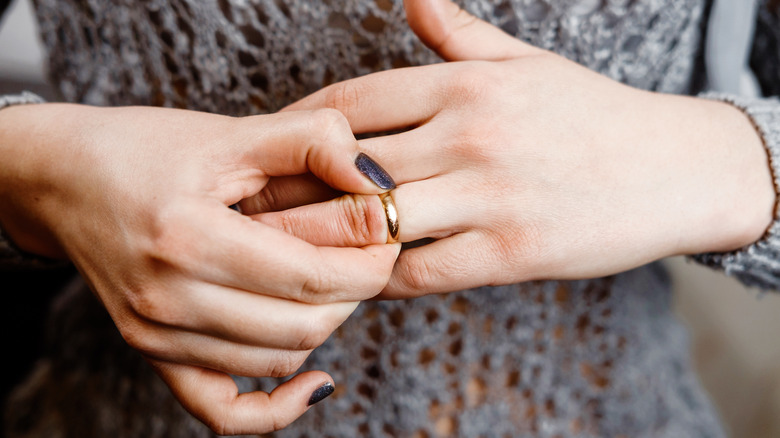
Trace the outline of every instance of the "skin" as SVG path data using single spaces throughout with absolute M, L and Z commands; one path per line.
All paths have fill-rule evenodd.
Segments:
M 362 197 L 348 196 L 333 204 L 343 206 L 344 217 L 333 222 L 344 236 L 360 247 L 316 246 L 233 211 L 227 207 L 262 190 L 271 177 L 312 173 L 339 190 L 374 195 L 383 192 L 357 170 L 354 163 L 359 147 L 343 115 L 331 109 L 237 119 L 182 110 L 146 108 L 103 109 L 76 105 L 47 104 L 12 107 L 0 112 L 0 221 L 13 240 L 24 250 L 41 255 L 71 259 L 108 311 L 127 342 L 147 358 L 185 408 L 220 435 L 262 433 L 282 428 L 305 412 L 312 392 L 333 379 L 324 372 L 302 373 L 270 392 L 239 393 L 230 375 L 283 377 L 295 373 L 311 351 L 322 343 L 363 301 L 377 295 L 387 283 L 401 245 L 385 245 L 387 232 L 383 209 L 365 205 Z
M 531 47 L 468 15 L 447 0 L 407 0 L 405 4 L 413 31 L 450 63 L 381 73 L 332 86 L 295 104 L 281 115 L 236 119 L 173 110 L 93 108 L 49 105 L 10 108 L 0 113 L 0 153 L 11 158 L 0 163 L 0 221 L 16 242 L 31 253 L 72 258 L 104 303 L 129 343 L 145 354 L 187 409 L 220 434 L 261 433 L 284 427 L 304 412 L 309 395 L 330 378 L 322 373 L 302 373 L 272 392 L 239 395 L 226 373 L 260 376 L 290 374 L 353 310 L 356 302 L 382 292 L 381 298 L 400 298 L 536 279 L 586 278 L 614 274 L 669 255 L 736 249 L 759 239 L 771 221 L 775 196 L 762 143 L 745 115 L 727 104 L 659 94 L 631 89 L 547 52 Z M 435 238 L 432 244 L 402 252 L 392 269 L 398 246 L 381 245 L 387 234 L 377 190 L 350 166 L 359 148 L 378 160 L 400 184 L 393 194 L 401 221 L 401 241 Z M 407 129 L 401 134 L 355 142 L 351 134 Z M 241 200 L 244 217 L 225 207 Z M 342 192 L 364 194 L 339 197 Z
M 776 198 L 766 153 L 749 119 L 732 105 L 708 100 L 647 92 L 620 84 L 554 54 L 526 44 L 469 15 L 448 0 L 406 0 L 409 23 L 423 41 L 450 63 L 382 72 L 334 85 L 291 105 L 287 110 L 336 109 L 345 114 L 356 134 L 406 129 L 404 133 L 361 141 L 361 147 L 380 160 L 400 185 L 392 193 L 400 216 L 402 242 L 436 238 L 432 244 L 402 252 L 382 298 L 393 299 L 532 280 L 593 278 L 619 273 L 671 255 L 734 250 L 759 240 L 771 222 Z M 305 239 L 327 240 L 327 230 L 311 221 L 333 208 L 322 202 L 281 212 L 258 211 L 261 220 Z M 283 184 L 290 194 L 293 182 Z

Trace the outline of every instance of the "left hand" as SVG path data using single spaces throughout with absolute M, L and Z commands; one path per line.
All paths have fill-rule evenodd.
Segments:
M 759 239 L 771 221 L 775 195 L 762 142 L 744 114 L 729 105 L 712 101 L 646 92 L 620 84 L 554 54 L 532 47 L 469 15 L 447 0 L 406 0 L 410 25 L 426 44 L 448 60 L 458 62 L 388 71 L 333 85 L 289 107 L 289 111 L 331 107 L 345 114 L 356 133 L 380 132 L 414 127 L 404 133 L 365 140 L 360 146 L 381 161 L 400 186 L 392 193 L 399 210 L 402 242 L 434 237 L 435 243 L 402 252 L 383 297 L 402 298 L 479 286 L 543 279 L 587 278 L 615 274 L 670 255 L 735 249 Z M 327 203 L 266 215 L 265 222 L 283 224 L 285 229 L 305 238 L 321 239 L 309 218 L 329 214 Z

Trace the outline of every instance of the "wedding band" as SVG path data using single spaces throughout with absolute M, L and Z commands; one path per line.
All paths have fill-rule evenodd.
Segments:
M 388 228 L 388 243 L 395 243 L 398 242 L 400 226 L 399 228 L 398 213 L 394 201 L 390 193 L 390 192 L 379 195 L 379 196 L 384 208 L 386 216 Z

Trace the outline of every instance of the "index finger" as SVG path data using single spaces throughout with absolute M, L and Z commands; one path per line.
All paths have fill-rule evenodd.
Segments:
M 355 134 L 396 130 L 420 124 L 432 118 L 442 107 L 447 93 L 442 83 L 443 75 L 450 74 L 451 70 L 445 69 L 443 64 L 405 68 L 376 73 L 331 85 L 287 107 L 283 111 L 313 110 L 323 108 L 336 109 L 346 117 Z

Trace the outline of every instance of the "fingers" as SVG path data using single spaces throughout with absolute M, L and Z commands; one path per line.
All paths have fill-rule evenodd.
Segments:
M 310 172 L 332 187 L 345 192 L 371 194 L 379 194 L 393 187 L 380 187 L 357 168 L 356 161 L 360 154 L 357 142 L 347 121 L 342 114 L 331 109 L 319 109 L 314 111 L 302 112 L 289 112 L 280 114 L 249 117 L 238 120 L 235 135 L 239 137 L 238 143 L 242 144 L 244 164 L 260 170 L 267 176 L 274 177 L 306 174 Z M 228 200 L 236 202 L 240 200 Z
M 253 216 L 259 222 L 284 231 L 298 238 L 319 246 L 352 247 L 362 247 L 374 244 L 385 244 L 388 240 L 388 227 L 385 212 L 379 197 L 375 195 L 346 195 L 327 202 Z
M 361 301 L 371 297 L 383 289 L 388 280 L 400 248 L 393 245 L 373 245 L 357 248 L 317 247 L 282 231 L 257 222 L 227 209 L 223 211 L 202 225 L 203 231 L 196 235 L 204 236 L 197 244 L 198 260 L 191 263 L 193 273 L 210 282 L 266 295 L 314 304 Z M 374 212 L 364 220 L 370 221 L 380 213 Z
M 410 182 L 423 180 L 446 172 L 452 168 L 452 156 L 444 147 L 453 142 L 451 136 L 451 124 L 428 123 L 411 131 L 361 140 L 360 147 L 373 157 L 382 162 L 386 170 L 392 174 L 398 186 Z
M 341 193 L 310 174 L 272 178 L 261 192 L 240 202 L 239 205 L 243 214 L 248 215 L 291 209 L 299 206 L 322 202 L 338 197 Z
M 489 250 L 480 234 L 475 232 L 467 232 L 436 241 L 428 245 L 404 251 L 400 255 L 389 284 L 378 298 L 383 299 L 407 299 L 437 293 L 442 293 L 489 285 L 495 277 L 496 257 Z
M 302 365 L 312 351 L 277 349 L 244 345 L 205 335 L 180 330 L 172 331 L 165 327 L 148 324 L 141 332 L 150 337 L 142 340 L 124 334 L 128 344 L 148 357 L 169 362 L 202 367 L 230 374 L 251 377 L 284 377 L 294 374 Z
M 438 177 L 404 185 L 393 191 L 392 194 L 398 213 L 400 228 L 399 242 L 411 242 L 425 238 L 441 239 L 466 230 L 473 224 L 480 222 L 479 213 L 485 210 L 479 206 L 473 204 L 474 199 L 464 196 L 465 191 L 460 185 L 465 178 L 456 172 L 443 175 Z
M 275 298 L 245 291 L 207 284 L 195 284 L 175 290 L 169 287 L 156 293 L 150 290 L 133 295 L 129 301 L 132 312 L 143 322 L 124 326 L 128 341 L 151 355 L 165 354 L 168 349 L 166 342 L 167 336 L 159 327 L 175 328 L 188 334 L 180 339 L 186 341 L 197 350 L 204 350 L 196 344 L 197 338 L 191 334 L 199 334 L 247 346 L 296 351 L 308 351 L 320 346 L 349 316 L 359 303 L 351 302 L 314 305 Z
M 378 196 L 356 196 L 350 195 L 335 200 L 300 207 L 280 212 L 267 213 L 254 216 L 255 220 L 279 229 L 316 245 L 343 246 L 361 246 L 387 240 L 388 230 L 385 214 Z M 410 242 L 425 238 L 443 238 L 466 230 L 475 223 L 480 223 L 480 212 L 486 211 L 480 202 L 486 201 L 484 193 L 469 193 L 468 189 L 461 187 L 464 176 L 457 172 L 403 185 L 391 192 L 397 209 L 400 225 L 399 242 Z M 361 218 L 365 215 L 355 212 L 363 209 L 377 210 L 372 215 L 376 221 L 370 224 L 358 223 L 360 219 L 349 219 L 350 215 Z
M 243 344 L 294 351 L 310 351 L 322 345 L 328 338 L 352 313 L 357 307 L 358 303 L 337 303 L 322 305 L 310 305 L 253 294 L 241 291 L 234 291 L 233 295 L 220 300 L 197 300 L 197 304 L 191 306 L 189 324 L 192 328 L 222 339 Z
M 235 435 L 264 434 L 279 430 L 290 424 L 308 410 L 310 401 L 317 402 L 323 395 L 333 393 L 333 381 L 327 374 L 317 371 L 301 374 L 282 384 L 270 393 L 258 392 L 239 394 L 236 384 L 228 375 L 202 368 L 150 360 L 151 364 L 186 410 L 209 427 L 218 435 Z
M 489 61 L 506 60 L 541 53 L 542 50 L 529 45 L 507 34 L 500 29 L 475 17 L 461 8 L 450 0 L 405 0 L 404 4 L 407 12 L 407 18 L 411 28 L 426 45 L 448 61 L 484 60 Z
M 332 108 L 344 114 L 355 133 L 381 132 L 405 128 L 423 123 L 435 115 L 447 99 L 447 94 L 442 85 L 442 75 L 447 72 L 439 65 L 400 69 L 376 73 L 360 78 L 331 85 L 287 107 L 283 111 L 313 110 L 319 108 Z

